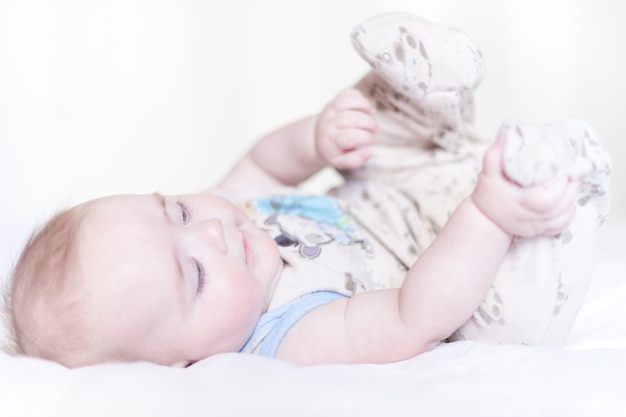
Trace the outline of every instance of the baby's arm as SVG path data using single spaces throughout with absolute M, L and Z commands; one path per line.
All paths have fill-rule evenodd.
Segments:
M 377 128 L 376 124 L 371 116 L 374 110 L 371 104 L 355 90 L 345 90 L 328 103 L 319 115 L 308 117 L 284 126 L 259 139 L 253 146 L 216 187 L 220 191 L 235 192 L 244 190 L 268 188 L 280 185 L 297 185 L 329 164 L 339 168 L 356 168 L 362 165 L 369 156 L 369 151 L 358 147 L 372 143 L 373 135 Z
M 315 309 L 294 326 L 286 336 L 278 350 L 278 357 L 309 364 L 333 362 L 389 362 L 409 358 L 434 347 L 468 320 L 481 302 L 494 279 L 514 235 L 529 236 L 558 233 L 570 223 L 574 215 L 577 184 L 563 178 L 550 183 L 529 188 L 522 188 L 508 180 L 501 171 L 502 145 L 499 141 L 488 150 L 475 190 L 454 212 L 432 244 L 410 269 L 401 289 L 365 292 L 350 299 L 341 299 Z

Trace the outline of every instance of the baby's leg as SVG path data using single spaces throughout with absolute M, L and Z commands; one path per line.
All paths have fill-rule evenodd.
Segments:
M 362 169 L 346 173 L 346 186 L 335 192 L 351 203 L 351 211 L 365 224 L 370 224 L 375 234 L 408 268 L 436 235 L 454 209 L 473 189 L 484 150 L 490 141 L 476 135 L 473 126 L 473 91 L 481 81 L 483 72 L 482 57 L 473 42 L 463 33 L 406 13 L 388 13 L 371 18 L 355 28 L 352 37 L 355 48 L 371 65 L 373 70 L 357 84 L 357 88 L 376 105 L 375 117 L 379 127 L 374 144 L 369 147 L 373 155 Z
M 472 340 L 494 343 L 539 344 L 560 344 L 565 341 L 592 277 L 596 234 L 607 215 L 610 203 L 609 182 L 611 168 L 608 155 L 601 147 L 591 127 L 582 121 L 570 121 L 541 128 L 509 123 L 503 126 L 500 133 L 505 139 L 503 162 L 506 175 L 523 186 L 532 186 L 563 174 L 582 180 L 575 220 L 563 233 L 553 237 L 515 238 L 495 281 L 486 298 L 470 320 L 452 336 L 451 340 Z
M 373 17 L 356 27 L 352 33 L 353 44 L 358 53 L 372 66 L 373 71 L 358 83 L 357 87 L 376 104 L 380 128 L 377 143 L 395 146 L 421 146 L 430 147 L 434 144 L 444 149 L 455 151 L 467 140 L 469 124 L 473 123 L 473 91 L 481 81 L 484 70 L 482 57 L 476 46 L 463 32 L 437 24 L 407 13 L 388 13 Z

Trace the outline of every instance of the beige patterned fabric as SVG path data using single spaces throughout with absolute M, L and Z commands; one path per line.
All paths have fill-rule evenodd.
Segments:
M 490 142 L 480 137 L 473 127 L 473 90 L 481 81 L 484 68 L 481 54 L 469 38 L 459 31 L 434 24 L 416 16 L 402 13 L 392 13 L 375 17 L 357 26 L 352 35 L 356 50 L 372 65 L 373 71 L 358 83 L 357 87 L 377 105 L 376 115 L 380 128 L 372 158 L 363 169 L 346 174 L 347 184 L 333 193 L 348 202 L 349 211 L 392 252 L 409 267 L 434 238 L 453 210 L 471 191 L 480 168 L 483 152 Z M 577 217 L 571 226 L 559 236 L 515 239 L 494 283 L 482 304 L 471 319 L 452 336 L 451 340 L 469 339 L 495 343 L 563 343 L 591 279 L 593 264 L 596 232 L 606 218 L 610 201 L 609 189 L 610 161 L 590 126 L 582 121 L 571 120 L 543 127 L 508 122 L 503 124 L 499 134 L 505 138 L 504 166 L 507 176 L 523 186 L 537 184 L 564 173 L 582 180 Z
M 359 25 L 352 32 L 352 43 L 356 50 L 374 69 L 375 74 L 363 81 L 361 87 L 370 89 L 371 95 L 378 98 L 377 103 L 384 109 L 398 109 L 400 114 L 388 114 L 402 125 L 407 123 L 424 134 L 433 142 L 446 149 L 453 149 L 465 142 L 459 134 L 467 127 L 467 123 L 473 121 L 473 91 L 483 79 L 484 63 L 480 52 L 466 34 L 458 30 L 446 27 L 407 13 L 388 13 L 373 17 Z
M 359 170 L 344 172 L 346 182 L 328 193 L 334 198 L 286 195 L 240 201 L 252 218 L 275 237 L 287 266 L 276 291 L 271 308 L 279 307 L 313 291 L 326 290 L 350 296 L 358 292 L 400 286 L 405 273 L 437 235 L 454 209 L 472 190 L 481 167 L 482 155 L 491 142 L 477 134 L 473 126 L 473 91 L 483 77 L 483 63 L 480 52 L 466 35 L 412 15 L 393 13 L 372 18 L 358 26 L 351 35 L 356 49 L 372 66 L 372 70 L 356 86 L 378 108 L 375 114 L 379 127 L 371 159 Z M 565 173 L 583 179 L 576 220 L 570 227 L 558 236 L 515 239 L 493 285 L 473 317 L 452 336 L 449 340 L 473 340 L 493 343 L 556 344 L 564 342 L 591 279 L 596 233 L 608 212 L 610 163 L 591 128 L 582 121 L 569 121 L 541 128 L 512 122 L 504 123 L 499 134 L 505 138 L 504 164 L 507 175 L 522 186 L 532 185 Z

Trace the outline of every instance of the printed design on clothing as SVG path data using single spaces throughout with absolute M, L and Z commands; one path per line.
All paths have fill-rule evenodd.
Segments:
M 556 301 L 553 314 L 555 316 L 559 315 L 564 304 L 568 301 L 569 297 L 568 292 L 566 287 L 561 280 L 561 277 L 559 277 L 559 284 L 557 290 L 556 297 Z
M 476 311 L 473 316 L 476 321 L 481 327 L 485 328 L 495 323 L 505 326 L 503 302 L 502 298 L 493 285 L 489 289 L 483 301 Z
M 296 246 L 301 257 L 311 259 L 319 256 L 322 251 L 322 245 L 332 242 L 342 245 L 358 244 L 367 250 L 368 244 L 358 231 L 356 224 L 353 219 L 341 209 L 334 198 L 327 196 L 315 196 L 291 195 L 256 199 L 252 201 L 252 205 L 257 213 L 267 215 L 264 224 L 269 230 L 276 229 L 272 234 L 277 244 L 282 247 Z

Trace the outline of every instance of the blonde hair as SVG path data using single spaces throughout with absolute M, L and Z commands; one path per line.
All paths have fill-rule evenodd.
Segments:
M 80 366 L 89 354 L 89 346 L 93 345 L 87 323 L 89 314 L 86 297 L 82 292 L 84 287 L 78 260 L 78 233 L 86 216 L 87 206 L 78 206 L 59 213 L 50 219 L 41 230 L 35 232 L 27 242 L 12 273 L 10 297 L 8 307 L 12 322 L 13 338 L 19 352 L 29 355 L 55 361 L 68 366 Z

